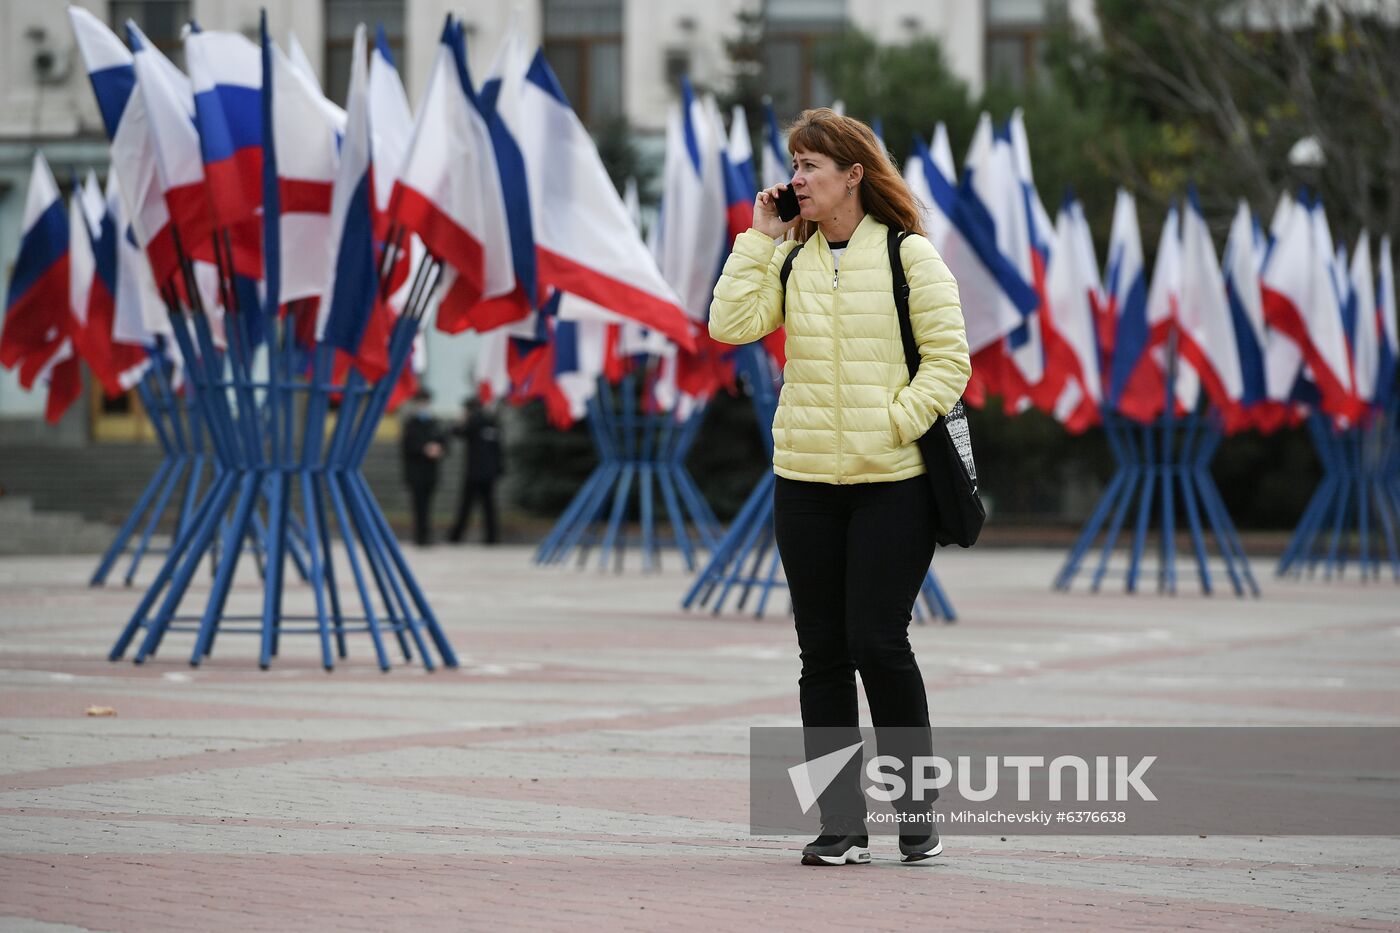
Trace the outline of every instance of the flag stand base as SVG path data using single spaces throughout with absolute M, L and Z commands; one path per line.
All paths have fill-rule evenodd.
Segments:
M 1400 525 L 1400 455 L 1394 411 L 1384 411 L 1368 424 L 1336 432 L 1326 417 L 1315 412 L 1307 420 L 1314 445 L 1325 471 L 1275 571 L 1279 577 L 1314 578 L 1320 565 L 1323 581 L 1343 578 L 1349 562 L 1354 559 L 1362 581 L 1379 580 L 1383 561 L 1389 565 L 1393 580 L 1400 583 L 1400 549 L 1397 545 L 1397 529 Z
M 370 384 L 353 368 L 342 385 L 331 382 L 332 347 L 318 344 L 307 376 L 290 317 L 270 322 L 268 378 L 253 380 L 251 316 L 229 300 L 224 318 L 227 350 L 215 347 L 209 322 L 196 296 L 187 315 L 173 286 L 162 292 L 192 389 L 192 408 L 215 455 L 213 481 L 178 532 L 157 574 L 110 651 L 109 660 L 119 661 L 134 644 L 136 664 L 154 657 L 169 631 L 196 633 L 189 664 L 197 666 L 210 655 L 220 632 L 260 634 L 259 667 L 269 668 L 284 634 L 318 634 L 321 665 L 328 671 L 348 656 L 346 634 L 368 633 L 379 668 L 390 668 L 385 635 L 393 635 L 406 663 L 416 659 L 428 669 L 457 666 L 457 659 L 361 471 L 441 271 L 435 259 L 420 263 L 410 298 L 388 337 L 388 374 Z M 207 556 L 214 566 L 213 580 L 197 622 L 179 611 L 198 568 Z M 310 612 L 284 605 L 285 563 L 290 559 L 304 573 L 310 593 Z M 240 604 L 249 594 L 233 592 L 245 546 L 249 544 L 262 580 L 246 613 Z M 349 568 L 360 606 L 342 602 L 336 577 Z M 340 402 L 328 440 L 329 414 L 334 394 Z
M 679 423 L 668 413 L 639 412 L 637 376 L 628 374 L 615 389 L 601 377 L 597 394 L 589 401 L 587 420 L 600 461 L 536 551 L 535 562 L 540 565 L 561 565 L 577 554 L 578 567 L 586 566 L 592 548 L 598 547 L 598 569 L 612 567 L 621 573 L 628 543 L 639 545 L 644 571 L 659 570 L 661 550 L 673 547 L 679 551 L 688 570 L 695 570 L 697 550 L 714 550 L 721 526 L 684 464 L 704 420 L 703 406 Z M 669 538 L 659 534 L 656 495 L 659 490 L 670 530 Z M 624 525 L 635 498 L 638 527 L 634 537 Z
M 1260 591 L 1232 521 L 1208 468 L 1223 436 L 1216 419 L 1192 413 L 1183 418 L 1167 415 L 1146 426 L 1119 416 L 1104 414 L 1104 429 L 1118 468 L 1054 582 L 1054 589 L 1068 592 L 1081 572 L 1087 572 L 1086 560 L 1104 531 L 1098 562 L 1090 578 L 1089 590 L 1097 593 L 1109 571 L 1126 520 L 1136 500 L 1135 523 L 1128 546 L 1128 561 L 1123 573 L 1126 592 L 1135 594 L 1146 569 L 1144 562 L 1150 531 L 1158 537 L 1157 592 L 1175 595 L 1178 585 L 1176 537 L 1178 495 L 1187 520 L 1186 528 L 1202 594 L 1214 594 L 1211 563 L 1207 548 L 1207 527 L 1216 542 L 1218 558 L 1236 596 L 1259 595 Z

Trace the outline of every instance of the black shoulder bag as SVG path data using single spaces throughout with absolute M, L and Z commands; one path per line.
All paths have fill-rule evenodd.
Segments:
M 924 460 L 933 495 L 935 539 L 940 546 L 956 544 L 965 549 L 975 544 L 985 521 L 986 511 L 979 497 L 976 470 L 964 407 L 960 398 L 946 415 L 938 417 L 928 431 L 916 441 Z M 890 229 L 888 237 L 889 257 L 897 315 L 910 381 L 914 379 L 920 365 L 920 357 L 912 329 L 909 303 L 910 291 L 900 253 L 901 244 L 909 233 Z M 799 244 L 785 258 L 781 271 L 781 281 L 784 291 L 794 260 L 803 245 Z

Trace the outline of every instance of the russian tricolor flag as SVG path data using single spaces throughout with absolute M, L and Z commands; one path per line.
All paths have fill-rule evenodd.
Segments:
M 160 187 L 181 246 L 188 256 L 210 262 L 216 262 L 213 242 L 214 218 L 211 212 L 198 131 L 196 127 L 194 97 L 189 81 L 144 35 L 134 22 L 127 21 L 128 39 L 133 51 L 138 95 L 145 105 L 146 127 L 150 135 Z
M 186 59 L 194 95 L 195 117 L 211 203 L 219 225 L 230 225 L 253 216 L 262 207 L 263 120 L 261 99 L 262 57 L 260 48 L 241 34 L 211 31 L 193 31 L 185 41 Z
M 217 236 L 223 239 L 227 267 L 223 274 L 230 279 L 240 321 L 251 344 L 262 341 L 262 301 L 257 294 L 256 280 L 264 278 L 261 218 L 257 214 L 262 208 L 263 121 L 261 88 L 262 60 L 260 47 L 238 33 L 200 31 L 196 26 L 186 37 L 185 44 L 207 197 Z
M 3 332 L 0 336 L 0 365 L 8 369 L 20 364 L 22 373 L 31 373 L 26 388 L 32 383 L 32 376 L 57 350 L 69 333 L 69 237 L 67 220 L 56 183 L 42 153 L 35 153 L 23 218 L 20 247 L 9 283 Z
M 81 391 L 81 380 L 71 339 L 74 330 L 70 309 L 69 227 L 56 182 L 42 153 L 36 153 L 23 215 L 20 247 L 10 280 L 4 322 L 0 332 L 0 366 L 10 369 L 19 366 L 19 382 L 27 390 L 38 380 L 50 383 L 45 419 L 55 424 Z
M 69 6 L 68 10 L 77 45 L 82 56 L 112 145 L 111 172 L 120 179 L 120 188 L 134 235 L 141 248 L 147 252 L 155 279 L 163 286 L 178 272 L 178 262 L 169 215 L 157 173 L 154 143 L 148 127 L 149 118 L 142 95 L 135 93 L 136 79 L 133 55 L 113 32 L 92 13 L 78 6 Z

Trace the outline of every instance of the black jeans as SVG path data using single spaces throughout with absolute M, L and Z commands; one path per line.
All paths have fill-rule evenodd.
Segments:
M 860 673 L 881 754 L 897 754 L 906 764 L 913 755 L 930 755 L 929 715 L 923 681 L 907 636 L 912 610 L 935 550 L 930 483 L 924 475 L 900 481 L 842 485 L 791 480 L 778 476 L 774 494 L 775 533 L 791 594 L 801 659 L 800 700 L 808 760 L 860 741 L 855 674 Z M 819 798 L 825 826 L 865 816 L 865 804 L 859 788 L 859 754 Z M 895 810 L 905 813 L 926 812 L 937 792 L 929 791 L 922 802 L 896 800 Z M 908 727 L 889 734 L 887 743 L 881 727 Z M 814 735 L 810 727 L 835 727 Z M 899 769 L 909 784 L 907 768 Z
M 478 500 L 482 502 L 485 518 L 485 543 L 492 544 L 497 543 L 499 539 L 498 517 L 494 493 L 495 479 L 476 480 L 464 479 L 458 503 L 455 522 L 450 533 L 450 541 L 461 542 L 469 525 L 474 503 Z
M 414 542 L 421 547 L 431 543 L 431 502 L 435 488 L 435 482 L 416 482 L 409 484 L 412 505 Z

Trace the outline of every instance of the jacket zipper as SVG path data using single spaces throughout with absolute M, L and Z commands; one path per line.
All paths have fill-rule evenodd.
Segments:
M 841 342 L 839 313 L 836 307 L 837 293 L 839 289 L 839 266 L 834 266 L 833 277 L 833 298 L 832 309 L 833 321 L 835 373 L 836 427 L 836 482 L 841 483 L 843 449 L 844 445 L 843 429 L 841 413 Z

